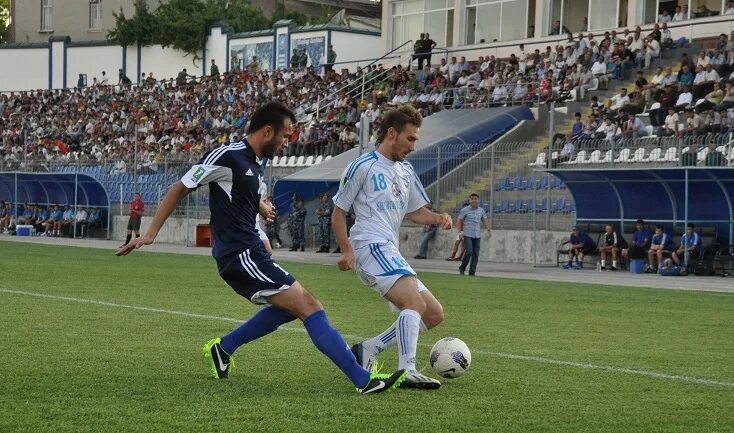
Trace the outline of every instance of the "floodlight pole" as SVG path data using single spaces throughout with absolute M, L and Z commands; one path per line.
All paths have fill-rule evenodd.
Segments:
M 685 179 L 684 202 L 684 233 L 688 234 L 687 233 L 688 220 L 689 200 L 689 169 L 685 169 Z M 683 245 L 684 251 L 684 264 L 687 268 L 689 255 L 686 249 L 686 244 Z M 673 234 L 675 233 L 675 229 L 673 227 Z
M 74 175 L 75 175 L 74 186 L 74 208 L 75 216 L 73 222 L 72 220 L 73 230 L 73 238 L 76 238 L 76 214 L 78 214 L 78 170 L 77 170 Z
M 554 115 L 555 111 L 555 102 L 553 99 L 550 103 L 549 124 L 549 142 L 546 157 L 546 164 L 547 168 L 550 168 L 552 164 L 551 158 L 552 154 L 553 138 Z M 548 180 L 546 190 L 546 199 L 547 203 L 545 221 L 545 228 L 548 232 L 550 229 L 550 219 L 551 197 L 551 191 L 552 183 L 550 178 L 550 174 L 548 174 Z

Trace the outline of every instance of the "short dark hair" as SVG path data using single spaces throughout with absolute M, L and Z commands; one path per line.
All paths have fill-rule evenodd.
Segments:
M 258 108 L 253 114 L 246 132 L 250 134 L 255 132 L 267 126 L 271 126 L 276 133 L 280 131 L 286 119 L 290 119 L 294 125 L 296 122 L 296 118 L 292 111 L 283 104 L 279 102 L 270 102 Z
M 479 195 L 476 193 L 472 193 L 471 195 L 470 193 L 470 199 L 471 197 L 475 197 L 479 198 Z
M 377 139 L 377 143 L 382 143 L 387 135 L 389 129 L 393 128 L 398 134 L 401 133 L 406 124 L 411 124 L 417 127 L 421 126 L 423 120 L 421 114 L 416 109 L 409 105 L 404 105 L 399 108 L 388 111 L 383 118 L 381 124 Z
M 692 223 L 688 223 L 687 226 L 687 228 L 695 228 L 695 225 Z
M 657 229 L 662 229 L 660 230 L 664 229 L 663 225 L 659 224 L 658 224 L 654 227 Z

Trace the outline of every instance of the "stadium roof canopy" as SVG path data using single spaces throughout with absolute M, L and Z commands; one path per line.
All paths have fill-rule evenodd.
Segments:
M 87 175 L 81 174 L 37 173 L 4 172 L 0 174 L 0 200 L 18 203 L 73 205 L 98 208 L 109 208 L 110 202 L 107 193 L 102 185 L 95 179 Z
M 438 179 L 438 153 L 441 152 L 441 173 L 447 173 L 474 155 L 487 145 L 499 138 L 524 120 L 533 120 L 534 116 L 529 108 L 524 106 L 500 108 L 462 109 L 444 110 L 425 118 L 420 129 L 420 139 L 416 145 L 416 150 L 407 160 L 412 163 L 423 184 L 427 187 Z M 279 212 L 283 214 L 287 212 L 291 197 L 294 192 L 307 201 L 325 191 L 336 189 L 343 172 L 347 165 L 359 156 L 359 149 L 354 148 L 317 165 L 299 171 L 278 181 L 274 189 L 274 199 Z M 374 149 L 363 149 L 364 154 Z

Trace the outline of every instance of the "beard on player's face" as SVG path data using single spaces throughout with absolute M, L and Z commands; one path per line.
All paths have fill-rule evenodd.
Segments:
M 263 156 L 268 159 L 273 159 L 275 155 L 279 150 L 279 148 L 283 141 L 278 131 L 274 131 L 272 138 L 264 143 L 262 148 Z

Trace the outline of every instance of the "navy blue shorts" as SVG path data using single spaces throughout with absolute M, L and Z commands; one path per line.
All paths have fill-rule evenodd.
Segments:
M 239 254 L 233 254 L 218 260 L 219 273 L 226 283 L 242 296 L 256 304 L 267 304 L 267 298 L 288 289 L 296 280 L 286 271 L 273 261 L 269 253 L 262 248 L 247 249 Z

